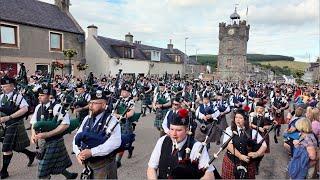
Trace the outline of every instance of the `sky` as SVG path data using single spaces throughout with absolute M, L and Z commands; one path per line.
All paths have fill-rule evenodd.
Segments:
M 319 55 L 320 51 L 320 21 L 319 0 L 70 0 L 71 4 L 70 11 L 83 29 L 87 32 L 87 26 L 94 24 L 98 27 L 98 35 L 111 38 L 124 40 L 125 35 L 129 32 L 134 36 L 134 41 L 141 41 L 142 44 L 166 48 L 171 38 L 174 46 L 184 52 L 186 42 L 186 51 L 188 55 L 201 54 L 218 54 L 219 42 L 218 35 L 220 22 L 230 23 L 230 15 L 233 13 L 236 5 L 242 20 L 247 20 L 250 25 L 250 34 L 248 44 L 248 53 L 273 54 L 285 55 L 294 57 L 296 61 L 302 61 L 309 62 L 314 62 Z M 53 4 L 55 0 L 39 0 Z M 189 38 L 185 41 L 185 37 Z

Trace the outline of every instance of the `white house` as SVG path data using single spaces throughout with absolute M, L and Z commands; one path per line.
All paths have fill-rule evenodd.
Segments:
M 129 74 L 158 75 L 162 76 L 166 72 L 169 74 L 176 74 L 179 72 L 183 74 L 185 54 L 178 49 L 174 49 L 172 43 L 168 44 L 167 48 L 161 48 L 142 44 L 138 41 L 133 42 L 133 36 L 129 33 L 125 36 L 125 40 L 120 40 L 104 37 L 98 35 L 98 27 L 91 25 L 88 28 L 88 36 L 86 40 L 86 59 L 89 66 L 89 70 L 99 76 L 103 74 L 111 75 L 113 76 L 118 73 L 118 69 L 122 69 L 124 74 Z

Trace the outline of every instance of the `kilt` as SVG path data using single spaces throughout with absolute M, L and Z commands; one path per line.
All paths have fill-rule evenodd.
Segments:
M 113 155 L 106 158 L 101 157 L 101 160 L 98 161 L 93 163 L 91 162 L 88 163 L 88 165 L 92 170 L 93 175 L 93 179 L 117 179 L 117 167 L 115 159 L 115 155 Z
M 133 133 L 133 129 L 132 122 L 131 122 L 128 120 L 124 120 L 125 122 L 123 123 L 122 121 L 120 124 L 121 130 L 121 134 L 131 134 Z
M 235 179 L 234 172 L 234 164 L 229 158 L 226 153 L 224 156 L 222 166 L 222 178 L 225 179 Z M 248 179 L 255 179 L 255 163 L 252 161 L 250 161 L 248 166 L 247 167 L 247 173 Z
M 219 124 L 217 124 L 217 129 L 216 127 L 217 133 L 214 133 L 213 131 L 214 136 L 214 140 L 218 140 L 216 141 L 220 140 L 221 137 L 223 133 L 222 130 L 225 130 L 228 126 L 227 119 L 226 121 L 226 117 L 225 115 L 219 119 Z
M 154 123 L 154 127 L 156 127 L 162 129 L 162 123 L 168 110 L 169 110 L 169 108 L 167 109 L 157 109 L 156 111 L 156 115 Z
M 11 125 L 7 126 L 6 125 L 5 132 L 3 142 L 2 152 L 8 152 L 13 150 L 17 152 L 19 152 L 23 150 L 30 145 L 30 141 L 29 139 L 23 123 L 24 122 L 20 120 L 20 121 Z
M 274 111 L 273 114 L 274 120 L 277 121 L 278 124 L 286 124 L 286 122 L 284 116 L 284 111 L 282 111 L 280 117 L 277 117 L 276 113 Z
M 66 169 L 72 165 L 72 163 L 65 146 L 63 138 L 61 138 L 57 140 L 53 140 L 45 143 L 44 150 L 44 155 L 43 159 L 39 161 L 38 172 L 38 177 L 44 177 L 48 176 L 52 174 L 60 174 Z
M 144 94 L 144 99 L 142 100 L 142 104 L 145 105 L 151 105 L 152 104 L 151 95 L 152 94 Z
M 195 131 L 195 139 L 200 142 L 203 142 L 205 140 L 206 134 L 205 134 L 202 132 L 200 126 L 201 128 L 201 122 L 199 120 L 195 120 L 195 121 L 197 125 Z M 217 126 L 213 127 L 212 132 L 208 140 L 210 140 L 207 142 L 214 142 L 221 138 L 220 137 L 218 134 L 218 132 L 219 134 L 218 129 Z M 207 127 L 208 131 L 212 125 L 208 123 Z M 218 135 L 219 137 L 217 140 Z

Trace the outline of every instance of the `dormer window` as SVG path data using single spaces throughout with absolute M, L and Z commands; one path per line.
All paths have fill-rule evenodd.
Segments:
M 151 60 L 154 61 L 160 61 L 160 53 L 161 55 L 160 51 L 151 51 Z
M 179 55 L 175 55 L 175 62 L 177 63 L 181 63 L 181 56 Z
M 128 58 L 133 59 L 134 57 L 134 49 L 130 48 L 124 48 L 124 58 Z

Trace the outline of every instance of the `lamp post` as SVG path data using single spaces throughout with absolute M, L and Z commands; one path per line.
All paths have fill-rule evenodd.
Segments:
M 184 73 L 186 73 L 187 67 L 187 60 L 188 58 L 187 54 L 186 45 L 187 39 L 190 39 L 187 37 L 185 37 L 185 59 L 184 63 L 185 71 Z
M 199 49 L 197 47 L 196 52 L 196 63 L 198 60 L 197 58 L 198 52 Z

